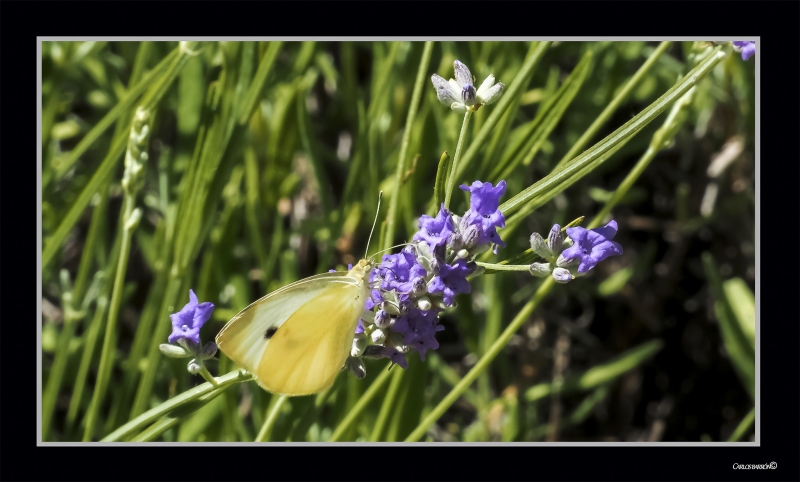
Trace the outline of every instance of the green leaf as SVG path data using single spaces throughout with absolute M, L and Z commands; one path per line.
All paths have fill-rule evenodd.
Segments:
M 702 259 L 711 292 L 714 297 L 714 310 L 717 317 L 722 335 L 724 347 L 730 358 L 736 372 L 751 398 L 755 399 L 755 370 L 754 331 L 755 317 L 754 300 L 746 285 L 742 287 L 743 281 L 733 281 L 726 289 L 713 258 L 709 252 L 703 252 Z
M 556 392 L 563 394 L 586 391 L 612 381 L 627 372 L 641 365 L 661 350 L 664 344 L 662 340 L 656 339 L 638 346 L 627 351 L 607 362 L 596 366 L 582 373 L 567 376 L 561 384 L 546 383 L 535 385 L 527 390 L 525 398 L 529 401 L 536 401 L 547 397 Z
M 554 95 L 544 105 L 537 113 L 536 117 L 526 126 L 522 126 L 516 129 L 525 129 L 525 134 L 519 137 L 518 145 L 508 149 L 508 154 L 503 157 L 489 176 L 490 180 L 499 180 L 507 178 L 519 164 L 528 165 L 559 122 L 584 82 L 592 64 L 592 52 L 588 51 Z
M 527 188 L 501 205 L 499 209 L 508 216 L 523 208 L 526 204 L 535 202 L 537 198 L 547 195 L 551 197 L 555 194 L 562 191 L 600 165 L 610 151 L 618 148 L 639 132 L 672 104 L 697 84 L 700 79 L 710 72 L 713 68 L 725 55 L 718 46 L 715 52 L 689 73 L 663 95 L 639 114 L 579 156 Z

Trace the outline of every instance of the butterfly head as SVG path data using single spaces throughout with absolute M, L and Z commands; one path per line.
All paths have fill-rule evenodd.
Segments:
M 369 275 L 374 266 L 374 260 L 369 258 L 365 258 L 360 260 L 349 272 L 350 275 L 359 279 L 366 280 L 369 278 Z

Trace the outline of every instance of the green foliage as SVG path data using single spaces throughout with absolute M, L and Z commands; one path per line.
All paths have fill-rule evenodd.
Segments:
M 702 142 L 716 142 L 720 109 L 728 113 L 744 153 L 751 152 L 754 128 L 753 73 L 725 46 L 661 42 L 44 42 L 42 99 L 43 361 L 42 440 L 47 441 L 526 441 L 563 436 L 568 439 L 601 439 L 587 428 L 613 400 L 626 377 L 641 376 L 668 342 L 658 332 L 641 335 L 638 314 L 618 310 L 596 313 L 597 323 L 614 324 L 614 333 L 593 334 L 571 307 L 628 300 L 635 286 L 649 283 L 658 252 L 654 244 L 634 250 L 566 286 L 522 273 L 535 258 L 527 241 L 532 231 L 546 232 L 553 223 L 596 227 L 621 210 L 634 214 L 654 196 L 646 172 L 662 165 L 716 187 L 729 176 L 746 179 L 741 162 L 709 179 L 700 159 L 684 158 L 678 168 L 668 164 L 675 145 L 688 152 Z M 380 190 L 384 197 L 370 253 L 408 240 L 418 227 L 418 217 L 445 203 L 458 215 L 468 207 L 468 198 L 457 186 L 477 179 L 494 183 L 506 179 L 504 250 L 480 257 L 484 276 L 472 277 L 472 295 L 458 295 L 459 306 L 444 314 L 440 348 L 422 361 L 412 352 L 407 370 L 370 359 L 363 381 L 343 372 L 330 390 L 312 397 L 282 398 L 263 391 L 223 355 L 207 364 L 217 380 L 204 381 L 186 372 L 186 360 L 166 358 L 158 349 L 170 332 L 169 316 L 187 302 L 189 288 L 217 307 L 201 335 L 208 342 L 236 312 L 267 293 L 298 279 L 356 262 L 364 253 Z M 755 391 L 755 303 L 743 270 L 726 282 L 709 254 L 702 258 L 724 346 L 748 394 Z M 754 209 L 752 189 L 733 190 L 701 213 L 695 182 L 683 181 L 667 217 L 687 237 L 711 226 L 724 231 Z M 479 81 L 492 74 L 507 86 L 501 100 L 462 117 L 439 102 L 429 79 L 434 72 L 450 79 L 455 58 L 465 62 Z M 573 359 L 567 373 L 555 373 L 554 335 L 564 329 L 592 356 Z M 132 132 L 142 134 L 136 108 L 147 112 L 149 144 L 129 144 Z M 635 219 L 620 223 L 620 236 L 630 241 Z M 753 419 L 745 417 L 732 439 L 746 436 Z M 563 414 L 544 403 L 549 399 L 568 405 Z M 133 158 L 142 166 L 141 179 L 130 171 Z M 744 236 L 755 238 L 752 219 Z

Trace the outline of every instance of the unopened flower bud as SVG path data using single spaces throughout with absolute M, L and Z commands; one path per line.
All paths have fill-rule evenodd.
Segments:
M 383 343 L 386 339 L 386 332 L 380 329 L 377 329 L 372 332 L 371 337 L 373 343 L 378 344 L 383 344 Z
M 417 305 L 419 309 L 423 311 L 427 311 L 431 309 L 431 302 L 428 297 L 424 296 L 426 297 L 422 297 L 417 301 Z
M 192 374 L 196 374 L 200 372 L 203 368 L 203 366 L 202 361 L 199 360 L 195 358 L 190 361 L 187 367 L 188 371 Z
M 470 225 L 464 230 L 462 235 L 463 243 L 466 247 L 470 247 L 475 245 L 479 238 L 480 234 L 479 228 L 475 225 Z
M 552 275 L 556 282 L 564 284 L 572 280 L 573 278 L 572 274 L 567 269 L 558 267 L 554 269 Z
M 412 294 L 415 296 L 420 296 L 427 293 L 427 286 L 424 277 L 418 275 L 412 282 Z
M 560 225 L 554 224 L 551 230 L 549 235 L 547 244 L 553 254 L 560 253 L 563 243 L 563 237 Z
M 374 322 L 375 326 L 381 329 L 388 328 L 392 323 L 393 319 L 387 312 L 383 310 L 378 310 L 375 314 Z
M 363 354 L 368 343 L 366 337 L 356 337 L 353 341 L 351 349 L 351 357 L 359 357 Z
M 381 305 L 382 310 L 389 314 L 394 315 L 398 315 L 402 314 L 400 312 L 399 305 L 392 303 L 388 301 L 384 301 Z
M 202 360 L 210 359 L 214 357 L 217 351 L 217 346 L 215 342 L 209 342 L 204 345 L 200 351 L 199 356 Z
M 537 262 L 531 264 L 530 269 L 531 275 L 539 277 L 544 277 L 548 275 L 552 272 L 552 267 L 550 263 L 545 263 Z
M 362 379 L 366 376 L 366 370 L 362 360 L 359 358 L 349 357 L 346 361 L 345 365 L 347 369 L 353 373 L 357 378 Z
M 460 249 L 456 254 L 458 258 L 463 259 L 467 259 L 470 255 L 469 251 L 465 249 Z
M 533 233 L 530 238 L 530 242 L 532 250 L 538 255 L 543 258 L 548 260 L 554 256 L 552 251 L 548 245 L 547 241 L 538 233 Z
M 184 358 L 192 356 L 191 352 L 190 354 L 184 347 L 168 344 L 160 344 L 159 347 L 160 351 L 165 355 L 171 358 Z

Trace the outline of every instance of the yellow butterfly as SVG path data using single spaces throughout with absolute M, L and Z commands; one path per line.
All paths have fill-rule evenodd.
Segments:
M 309 395 L 330 388 L 350 353 L 357 324 L 363 312 L 370 290 L 368 280 L 373 261 L 363 259 L 348 272 L 336 272 L 319 274 L 288 285 L 265 296 L 242 310 L 225 325 L 215 339 L 219 349 L 240 366 L 251 372 L 260 386 L 273 393 L 290 396 Z
M 347 272 L 333 272 L 320 274 L 292 283 L 265 296 L 243 309 L 226 324 L 216 337 L 216 343 L 222 352 L 253 375 L 258 384 L 267 391 L 286 396 L 310 395 L 330 388 L 350 353 L 357 325 L 370 294 L 369 275 L 374 263 L 371 259 L 363 259 Z

